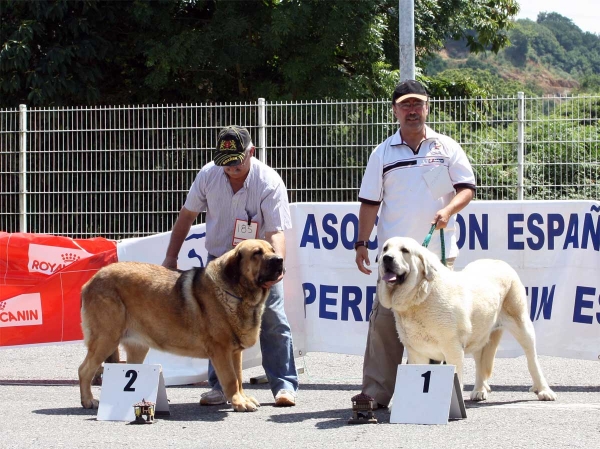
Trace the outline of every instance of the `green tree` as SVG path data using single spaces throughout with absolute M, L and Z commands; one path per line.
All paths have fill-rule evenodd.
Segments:
M 445 98 L 458 97 L 467 98 L 496 96 L 505 97 L 513 97 L 517 92 L 522 91 L 527 95 L 532 96 L 537 94 L 528 87 L 514 80 L 504 80 L 493 68 L 489 69 L 462 67 L 464 68 L 450 69 L 441 72 L 428 81 L 426 80 L 433 96 Z
M 427 59 L 424 71 L 428 76 L 437 76 L 442 70 L 460 68 L 479 69 L 500 75 L 504 81 L 495 83 L 490 93 L 498 95 L 504 92 L 512 95 L 516 91 L 508 92 L 502 85 L 513 85 L 512 80 L 528 80 L 518 89 L 537 95 L 570 92 L 594 92 L 593 75 L 600 73 L 600 36 L 590 33 L 584 33 L 567 18 L 555 13 L 545 13 L 540 15 L 537 22 L 526 19 L 519 19 L 507 33 L 512 44 L 496 54 L 489 52 L 478 54 L 466 52 L 466 40 L 455 41 L 447 40 L 445 44 L 444 53 L 435 54 L 441 61 L 433 57 Z M 578 82 L 583 85 L 583 90 L 576 87 Z
M 446 39 L 451 38 L 455 40 L 465 39 L 467 46 L 471 52 L 477 53 L 489 50 L 495 53 L 509 44 L 507 32 L 513 25 L 512 20 L 519 10 L 518 2 L 514 0 L 422 0 L 415 2 L 415 16 L 417 39 L 417 44 L 425 53 L 437 51 L 442 48 Z
M 572 22 L 572 20 L 557 13 L 540 13 L 536 22 L 548 28 L 555 36 L 564 49 L 568 51 L 581 46 L 583 42 L 582 32 L 580 28 Z
M 346 0 L 156 0 L 152 1 L 132 0 L 112 1 L 90 0 L 40 0 L 34 1 L 0 0 L 0 106 L 13 106 L 22 102 L 37 105 L 201 102 L 220 101 L 245 101 L 263 97 L 273 100 L 328 98 L 387 97 L 397 78 L 399 12 L 397 0 L 350 1 Z M 497 51 L 508 43 L 506 32 L 519 8 L 515 0 L 415 0 L 417 63 L 421 64 L 450 38 L 464 38 L 473 53 L 487 48 Z
M 600 75 L 591 73 L 583 76 L 580 81 L 580 85 L 577 93 L 591 93 L 596 94 L 600 93 Z
M 532 52 L 541 57 L 547 64 L 562 67 L 566 59 L 566 53 L 564 49 L 558 41 L 556 37 L 547 27 L 538 25 L 538 24 L 531 21 L 518 21 L 517 27 L 522 26 L 523 31 L 525 32 L 529 39 Z
M 114 21 L 112 6 L 99 8 L 98 2 L 86 0 L 78 2 L 57 1 L 53 2 L 25 2 L 10 0 L 1 0 L 0 5 L 0 93 L 3 105 L 15 105 L 16 101 L 34 104 L 54 104 L 57 98 L 61 98 L 67 103 L 93 103 L 99 99 L 99 83 L 102 77 L 102 66 L 109 50 L 109 43 L 97 30 L 104 24 L 109 24 Z
M 528 55 L 529 45 L 529 41 L 528 37 L 524 32 L 519 29 L 515 29 L 511 34 L 511 45 L 504 50 L 505 54 L 512 62 L 515 66 L 522 67 L 526 64 Z

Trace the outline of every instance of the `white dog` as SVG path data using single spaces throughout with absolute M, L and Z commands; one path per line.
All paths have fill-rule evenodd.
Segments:
M 480 260 L 472 263 L 459 272 L 454 272 L 443 265 L 434 254 L 410 238 L 395 237 L 385 241 L 379 263 L 379 280 L 377 286 L 377 294 L 381 305 L 394 311 L 399 338 L 408 350 L 408 364 L 428 364 L 430 359 L 443 360 L 455 367 L 462 387 L 463 361 L 465 352 L 473 354 L 476 366 L 476 382 L 470 398 L 476 401 L 485 400 L 491 390 L 487 382 L 492 373 L 495 355 L 504 327 L 510 332 L 524 349 L 533 383 L 531 391 L 535 392 L 540 400 L 555 400 L 557 396 L 549 387 L 541 371 L 536 354 L 534 328 L 528 316 L 525 289 L 516 272 L 507 263 L 497 260 Z

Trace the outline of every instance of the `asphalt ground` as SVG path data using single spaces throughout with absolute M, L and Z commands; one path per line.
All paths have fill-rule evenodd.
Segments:
M 167 387 L 171 417 L 157 419 L 154 424 L 138 426 L 123 422 L 97 421 L 95 410 L 84 410 L 80 405 L 76 371 L 84 357 L 85 349 L 82 343 L 64 345 L 0 349 L 0 448 L 164 448 L 340 448 L 443 448 L 600 448 L 600 361 L 586 361 L 541 356 L 540 361 L 548 382 L 558 395 L 557 402 L 540 402 L 529 390 L 531 383 L 524 357 L 497 359 L 490 385 L 493 390 L 488 401 L 477 403 L 465 400 L 467 418 L 442 425 L 389 424 L 390 410 L 378 410 L 374 413 L 380 423 L 368 425 L 347 425 L 351 413 L 351 397 L 360 392 L 362 357 L 336 354 L 310 353 L 297 360 L 297 366 L 305 368 L 300 377 L 301 386 L 296 407 L 276 408 L 267 384 L 249 384 L 250 378 L 262 374 L 260 367 L 244 371 L 245 388 L 263 404 L 257 412 L 236 414 L 229 406 L 198 406 L 200 395 L 208 389 L 205 384 Z M 473 360 L 468 358 L 465 367 L 465 399 L 474 381 Z M 98 398 L 100 387 L 94 387 L 94 393 Z

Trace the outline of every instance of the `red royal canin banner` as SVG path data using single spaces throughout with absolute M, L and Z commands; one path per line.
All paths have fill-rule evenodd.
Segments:
M 80 312 L 80 289 L 101 267 L 117 261 L 116 242 L 102 238 L 78 239 L 42 234 L 10 233 L 0 232 L 0 347 L 28 345 L 82 340 Z

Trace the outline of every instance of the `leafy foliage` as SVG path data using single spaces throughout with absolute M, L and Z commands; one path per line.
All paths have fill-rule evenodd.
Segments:
M 4 104 L 11 104 L 15 101 L 33 104 L 53 103 L 55 98 L 62 97 L 66 103 L 93 103 L 99 99 L 99 91 L 97 85 L 101 78 L 101 66 L 107 55 L 107 41 L 96 32 L 100 26 L 113 20 L 111 8 L 98 8 L 97 2 L 86 0 L 78 2 L 59 1 L 55 2 L 24 2 L 13 0 L 3 0 L 0 4 L 1 21 L 0 34 L 0 90 Z
M 273 100 L 288 100 L 387 97 L 397 80 L 399 11 L 397 0 L 352 1 L 348 0 L 161 0 L 79 1 L 57 0 L 0 0 L 1 27 L 0 34 L 0 106 L 13 106 L 20 103 L 37 105 L 116 104 L 233 101 L 245 101 L 263 97 Z M 415 0 L 415 37 L 419 64 L 441 47 L 446 39 L 465 38 L 469 49 L 476 52 L 488 47 L 496 52 L 509 43 L 506 32 L 518 7 L 515 0 Z

